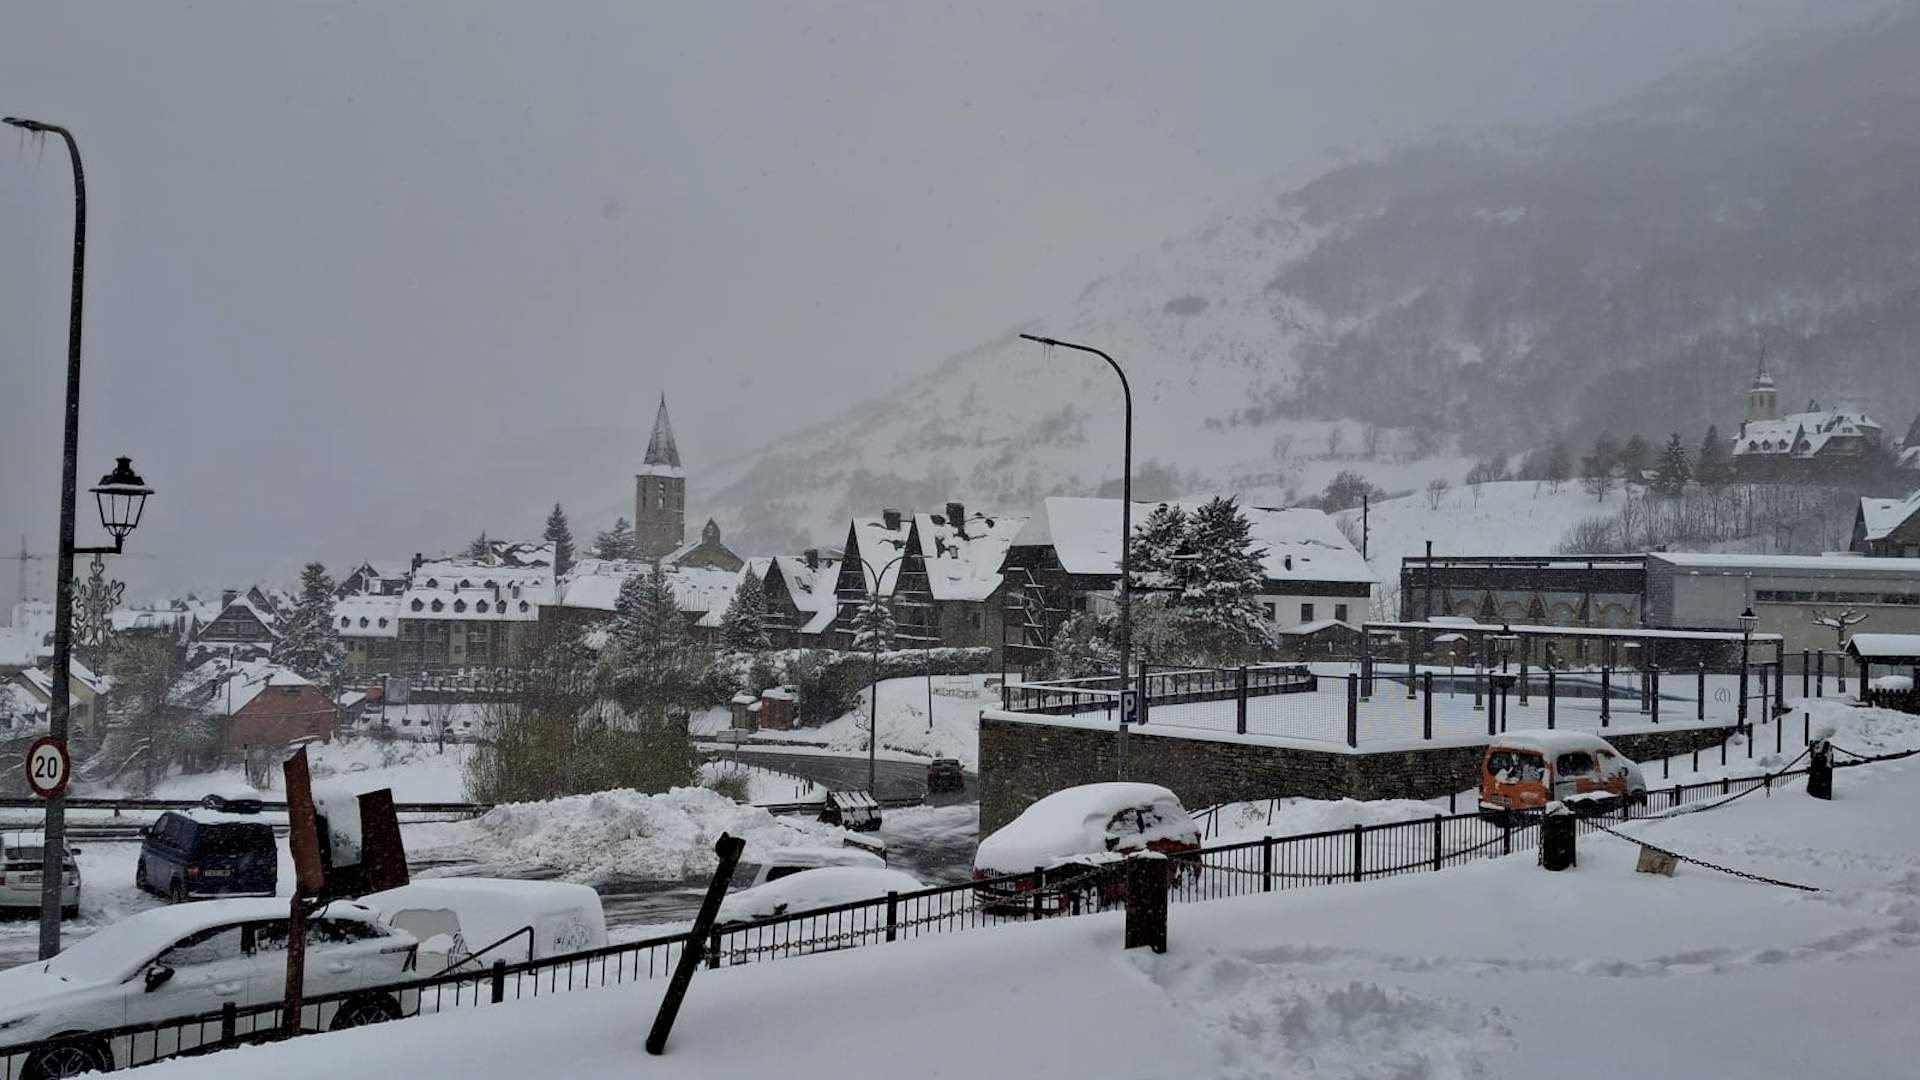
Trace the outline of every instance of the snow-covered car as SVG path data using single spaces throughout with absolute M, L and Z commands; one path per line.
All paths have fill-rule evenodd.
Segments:
M 1577 813 L 1599 813 L 1618 807 L 1622 801 L 1644 798 L 1647 785 L 1637 765 L 1602 738 L 1587 732 L 1556 730 L 1519 730 L 1499 735 L 1485 750 L 1481 772 L 1479 808 L 1482 817 L 1499 821 L 1541 811 L 1551 802 L 1559 801 Z
M 0 863 L 0 908 L 39 908 L 42 902 L 44 833 L 37 830 L 11 830 L 0 833 L 0 851 L 4 856 L 4 863 Z M 77 914 L 81 889 L 81 875 L 73 856 L 76 850 L 69 847 L 64 855 L 61 900 L 62 918 L 74 918 Z
M 205 897 L 226 896 L 272 897 L 277 891 L 278 855 L 273 827 L 250 814 L 233 814 L 201 807 L 185 811 L 168 811 L 142 830 L 142 846 L 135 868 L 135 886 L 143 891 L 158 893 L 176 904 Z
M 0 971 L 0 1046 L 60 1038 L 60 1044 L 33 1052 L 12 1075 L 54 1078 L 128 1066 L 129 1040 L 91 1037 L 103 1030 L 220 1010 L 229 1001 L 240 1007 L 280 1001 L 285 989 L 288 901 L 276 898 L 215 901 L 149 909 L 95 932 L 49 960 Z M 338 1029 L 400 1017 L 410 1003 L 372 989 L 413 978 L 414 937 L 382 925 L 371 908 L 336 900 L 309 919 L 305 966 L 306 994 L 315 996 L 366 989 L 368 993 L 325 1004 L 313 1011 L 314 1030 Z M 162 1030 L 139 1039 L 140 1061 L 155 1047 L 162 1056 L 193 1050 L 220 1033 L 217 1023 Z
M 965 787 L 964 771 L 961 761 L 953 758 L 935 758 L 927 765 L 926 785 L 929 793 L 949 791 L 963 791 Z
M 598 893 L 589 886 L 574 883 L 483 878 L 432 878 L 365 896 L 359 902 L 380 912 L 382 921 L 420 939 L 419 973 L 431 975 L 464 967 L 484 967 L 499 959 L 511 963 L 575 953 L 604 946 L 608 941 L 603 907 Z
M 1072 910 L 1095 899 L 1107 904 L 1124 899 L 1124 884 L 1117 876 L 1097 877 L 1099 867 L 1147 850 L 1172 856 L 1200 849 L 1200 831 L 1175 794 L 1167 788 L 1146 783 L 1106 782 L 1067 788 L 1039 799 L 1012 821 L 981 841 L 976 850 L 973 875 L 976 881 L 1024 874 L 1013 881 L 992 881 L 976 886 L 976 899 L 988 910 L 1025 913 L 1032 910 L 1031 892 L 1041 885 L 1033 872 L 1037 867 L 1043 874 L 1053 910 Z
M 722 901 L 718 918 L 720 925 L 771 918 L 796 912 L 885 897 L 888 892 L 915 892 L 927 886 L 904 872 L 883 867 L 861 866 L 829 866 L 805 870 L 728 895 Z
M 808 870 L 824 867 L 849 867 L 884 868 L 887 864 L 882 856 L 871 851 L 856 847 L 804 846 L 794 846 L 772 849 L 759 859 L 750 884 L 756 887 Z

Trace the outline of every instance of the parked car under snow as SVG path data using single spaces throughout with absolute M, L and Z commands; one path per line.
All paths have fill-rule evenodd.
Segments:
M 1110 903 L 1125 899 L 1122 881 L 1097 875 L 1098 867 L 1146 850 L 1171 855 L 1198 850 L 1201 832 L 1175 794 L 1167 788 L 1146 783 L 1108 782 L 1071 787 L 1041 798 L 1006 825 L 980 842 L 973 865 L 977 900 L 987 909 L 1019 914 L 1032 910 L 1031 891 L 1042 886 L 1052 895 L 1052 910 L 1069 910 L 1095 898 L 1088 893 L 1096 888 L 1099 902 Z M 997 880 L 1014 875 L 1022 875 L 1011 881 Z

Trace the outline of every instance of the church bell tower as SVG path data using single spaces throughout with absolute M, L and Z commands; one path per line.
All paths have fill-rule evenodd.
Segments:
M 652 433 L 641 468 L 636 475 L 634 529 L 636 546 L 641 557 L 655 560 L 670 553 L 684 543 L 685 507 L 685 476 L 670 424 L 665 397 L 662 393 Z

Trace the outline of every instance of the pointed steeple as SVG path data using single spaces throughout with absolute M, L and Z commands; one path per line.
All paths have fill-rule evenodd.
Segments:
M 681 464 L 669 419 L 665 397 L 662 393 L 651 437 L 645 453 L 643 464 L 647 465 L 680 468 Z

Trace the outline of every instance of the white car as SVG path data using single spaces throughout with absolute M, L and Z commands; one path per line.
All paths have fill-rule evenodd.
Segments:
M 598 893 L 589 886 L 567 882 L 448 877 L 416 880 L 408 884 L 360 898 L 360 902 L 381 912 L 385 924 L 409 932 L 420 941 L 418 973 L 428 977 L 460 967 L 483 967 L 498 961 L 514 963 L 592 950 L 608 944 L 603 907 Z
M 793 846 L 772 849 L 758 859 L 750 884 L 757 887 L 810 869 L 841 866 L 876 868 L 884 868 L 886 864 L 883 855 L 863 847 Z
M 912 893 L 927 887 L 904 872 L 881 867 L 859 866 L 828 866 L 802 870 L 724 897 L 717 916 L 721 925 L 751 921 L 853 902 L 884 898 L 889 892 Z M 836 923 L 836 929 L 856 929 L 870 913 L 863 910 Z M 884 915 L 874 916 L 884 924 Z
M 139 1064 L 192 1049 L 219 1037 L 219 1025 L 191 1025 L 128 1038 L 88 1038 L 91 1032 L 219 1011 L 229 1001 L 242 1008 L 281 1001 L 285 985 L 288 900 L 274 898 L 220 900 L 146 910 L 102 929 L 48 960 L 0 972 L 0 1047 L 69 1036 L 71 1040 L 4 1063 L 9 1075 L 54 1078 Z M 383 986 L 414 978 L 415 938 L 381 924 L 372 908 L 335 900 L 309 918 L 305 993 L 315 996 Z M 372 993 L 323 1005 L 307 1013 L 312 1029 L 336 1029 L 398 1018 L 409 1004 L 386 994 Z M 241 1034 L 271 1025 L 272 1015 L 241 1019 Z
M 38 831 L 6 831 L 0 834 L 0 850 L 5 857 L 0 866 L 0 908 L 39 908 L 42 902 L 43 860 L 44 833 Z M 77 914 L 81 884 L 80 872 L 73 858 L 74 849 L 68 848 L 63 860 L 64 876 L 61 899 L 62 918 L 73 918 Z

